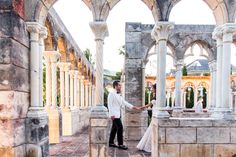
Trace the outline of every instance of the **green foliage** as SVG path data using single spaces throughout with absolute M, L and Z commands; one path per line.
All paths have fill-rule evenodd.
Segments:
M 187 76 L 188 75 L 186 66 L 184 64 L 182 71 L 183 76 Z
M 194 92 L 192 88 L 191 89 L 189 92 L 187 88 L 186 91 L 187 92 L 186 95 L 186 108 L 192 108 L 194 105 Z
M 122 72 L 116 72 L 116 76 L 111 76 L 112 80 L 121 80 L 121 78 Z
M 210 76 L 210 73 L 204 73 L 203 76 Z
M 108 107 L 107 106 L 107 100 L 109 92 L 108 91 L 105 87 L 104 89 L 104 106 Z
M 95 62 L 93 60 L 92 54 L 90 50 L 91 49 L 86 48 L 83 52 L 88 61 L 92 64 L 93 68 L 95 64 Z

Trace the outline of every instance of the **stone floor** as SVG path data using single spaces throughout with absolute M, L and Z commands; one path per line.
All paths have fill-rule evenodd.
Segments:
M 76 135 L 68 137 L 63 137 L 60 144 L 51 145 L 50 148 L 50 157 L 88 157 L 88 148 L 89 150 L 88 143 L 89 143 L 88 138 L 88 131 L 89 130 L 85 129 L 80 133 L 77 133 Z M 133 141 L 131 142 L 127 142 L 129 149 L 127 150 L 122 150 L 115 148 L 110 148 L 109 153 L 109 157 L 151 157 L 151 154 L 140 151 L 136 149 L 137 141 Z

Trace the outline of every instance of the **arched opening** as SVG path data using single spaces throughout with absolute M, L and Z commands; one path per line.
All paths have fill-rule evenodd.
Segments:
M 193 108 L 194 106 L 194 92 L 193 87 L 189 86 L 187 87 L 186 87 L 185 91 L 184 95 L 185 93 L 185 104 L 184 104 L 187 109 L 189 108 Z
M 221 18 L 220 15 L 217 15 L 217 17 L 213 17 L 215 16 L 212 13 L 212 11 L 203 0 L 181 0 L 181 1 L 177 3 L 171 11 L 169 21 L 172 21 L 176 23 L 174 24 L 214 24 L 218 23 L 216 21 L 217 19 Z M 199 8 L 201 8 L 201 11 L 199 11 Z M 215 18 L 218 18 L 216 19 L 215 21 Z

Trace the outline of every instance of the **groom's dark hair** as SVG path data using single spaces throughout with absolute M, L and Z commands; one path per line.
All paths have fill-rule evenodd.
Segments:
M 114 89 L 117 85 L 118 87 L 118 84 L 121 82 L 118 80 L 117 80 L 113 82 L 113 87 Z

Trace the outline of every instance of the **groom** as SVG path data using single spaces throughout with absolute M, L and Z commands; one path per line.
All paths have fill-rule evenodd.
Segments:
M 121 95 L 121 86 L 120 81 L 114 81 L 113 84 L 114 92 L 110 92 L 108 96 L 108 102 L 109 116 L 112 120 L 112 126 L 110 134 L 109 145 L 109 147 L 117 147 L 120 149 L 124 149 L 125 150 L 129 148 L 127 146 L 123 144 L 123 126 L 121 120 L 121 108 L 125 106 L 131 109 L 139 111 L 143 109 L 140 107 L 141 108 L 132 105 L 126 101 L 124 99 Z M 117 136 L 118 146 L 114 143 L 114 140 L 117 133 Z

